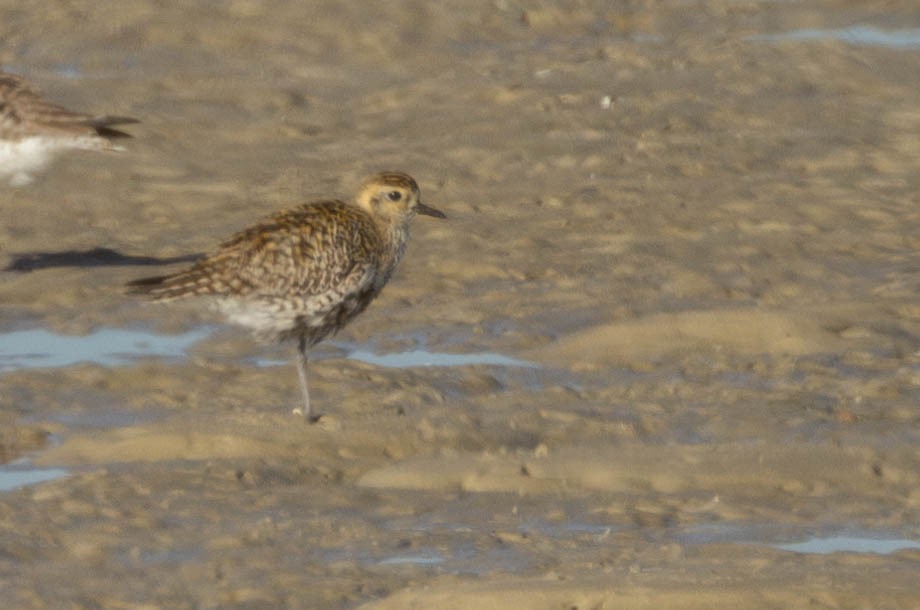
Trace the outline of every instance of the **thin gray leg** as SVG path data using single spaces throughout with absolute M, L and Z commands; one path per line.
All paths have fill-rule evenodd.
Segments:
M 301 338 L 298 347 L 297 367 L 304 401 L 302 410 L 297 408 L 293 411 L 310 420 L 311 416 L 311 410 L 309 393 L 307 381 L 307 372 L 308 358 L 306 348 L 306 342 L 304 338 Z

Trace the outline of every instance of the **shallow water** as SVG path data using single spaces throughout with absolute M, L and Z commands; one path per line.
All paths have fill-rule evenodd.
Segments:
M 803 554 L 826 554 L 838 552 L 889 554 L 903 550 L 920 548 L 920 541 L 913 540 L 894 531 L 888 530 L 873 531 L 869 529 L 825 527 L 820 534 L 807 531 L 807 528 L 784 526 L 777 524 L 768 524 L 721 523 L 684 528 L 677 536 L 686 543 L 695 545 L 727 542 L 743 544 L 755 544 Z
M 174 359 L 185 357 L 189 347 L 209 336 L 214 330 L 210 327 L 201 327 L 182 334 L 166 335 L 144 331 L 108 328 L 101 328 L 82 336 L 63 335 L 39 328 L 0 334 L 0 372 L 22 369 L 35 369 L 65 367 L 80 363 L 90 363 L 105 366 L 127 366 L 144 357 L 154 357 Z
M 419 552 L 410 554 L 391 556 L 377 561 L 377 565 L 389 565 L 410 564 L 427 566 L 437 565 L 445 562 L 445 558 L 433 549 L 427 552 Z
M 795 30 L 771 34 L 762 34 L 750 36 L 748 40 L 769 42 L 834 40 L 853 45 L 859 45 L 878 46 L 905 50 L 920 49 L 920 29 L 882 29 L 866 26 L 852 26 L 847 28 L 831 29 L 809 29 Z
M 105 366 L 129 366 L 141 358 L 164 358 L 173 360 L 185 358 L 190 347 L 212 335 L 215 327 L 203 326 L 184 333 L 171 335 L 139 330 L 101 328 L 83 336 L 65 335 L 38 328 L 0 334 L 0 373 L 13 370 L 65 367 L 80 363 L 90 363 Z M 536 363 L 488 352 L 475 354 L 442 353 L 419 349 L 387 354 L 380 354 L 360 349 L 346 348 L 346 358 L 386 368 L 451 367 L 478 365 L 506 367 L 536 368 Z M 260 358 L 253 360 L 259 366 L 288 366 L 288 361 Z
M 535 363 L 494 353 L 464 354 L 430 352 L 430 351 L 416 349 L 404 352 L 388 354 L 378 354 L 363 350 L 356 350 L 348 352 L 348 358 L 378 366 L 396 368 L 407 368 L 431 366 L 436 367 L 449 367 L 479 365 L 532 368 L 539 366 Z
M 36 468 L 21 464 L 11 464 L 0 466 L 0 492 L 7 491 L 30 485 L 35 485 L 44 482 L 59 479 L 68 475 L 68 470 L 57 468 Z
M 155 358 L 178 359 L 185 358 L 190 347 L 212 335 L 215 327 L 203 326 L 181 334 L 169 335 L 147 331 L 112 328 L 100 328 L 86 335 L 63 335 L 39 328 L 0 334 L 0 373 L 20 369 L 58 368 L 84 362 L 106 366 L 129 366 L 139 358 Z M 387 368 L 409 368 L 425 366 L 447 367 L 480 365 L 531 368 L 539 366 L 535 363 L 494 353 L 466 354 L 443 353 L 417 349 L 387 354 L 379 354 L 361 349 L 349 349 L 346 353 L 347 358 Z M 288 361 L 259 358 L 254 361 L 259 366 L 288 366 Z
M 847 535 L 811 538 L 801 542 L 794 542 L 771 545 L 775 548 L 799 553 L 814 554 L 823 554 L 841 552 L 888 554 L 909 549 L 920 549 L 920 541 L 907 539 L 870 537 L 867 531 L 864 536 Z

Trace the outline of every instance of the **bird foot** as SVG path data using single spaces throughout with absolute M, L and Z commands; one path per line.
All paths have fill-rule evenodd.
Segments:
M 319 427 L 329 430 L 337 430 L 341 428 L 341 425 L 338 419 L 332 416 L 321 414 L 305 415 L 303 408 L 295 408 L 291 410 L 293 415 L 304 418 L 306 422 L 311 425 L 319 425 Z

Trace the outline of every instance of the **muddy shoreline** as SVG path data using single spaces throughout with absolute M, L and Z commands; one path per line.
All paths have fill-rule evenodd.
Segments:
M 62 468 L 66 476 L 0 492 L 0 596 L 9 608 L 637 608 L 918 607 L 920 310 L 918 302 L 920 10 L 910 2 L 497 3 L 457 0 L 436 6 L 399 1 L 377 9 L 339 3 L 193 3 L 183 9 L 144 2 L 117 5 L 0 2 L 0 66 L 25 75 L 63 106 L 141 117 L 126 154 L 70 155 L 29 188 L 4 189 L 0 257 L 0 332 L 46 328 L 61 351 L 106 329 L 172 335 L 208 330 L 177 354 L 142 352 L 115 360 L 38 366 L 25 345 L 0 352 L 0 455 L 4 471 Z M 121 285 L 160 267 L 129 265 L 208 251 L 217 240 L 278 208 L 317 196 L 348 194 L 365 174 L 392 167 L 418 177 L 425 202 L 448 213 L 449 223 L 416 221 L 406 260 L 377 303 L 317 354 L 310 383 L 324 420 L 312 427 L 290 415 L 299 392 L 288 347 L 261 346 L 200 310 L 143 305 L 122 295 Z M 380 354 L 500 355 L 536 365 L 476 364 L 426 366 L 361 361 L 355 350 Z M 781 545 L 812 540 L 862 540 L 839 552 L 797 552 Z M 15 262 L 34 259 L 62 262 L 15 272 Z M 105 258 L 78 255 L 107 248 Z

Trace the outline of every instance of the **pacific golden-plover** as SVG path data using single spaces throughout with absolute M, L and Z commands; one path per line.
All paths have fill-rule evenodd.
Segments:
M 364 310 L 388 282 L 406 249 L 410 224 L 416 213 L 446 219 L 443 213 L 422 203 L 417 182 L 404 172 L 383 172 L 365 179 L 353 203 L 337 200 L 322 200 L 283 210 L 262 222 L 231 237 L 216 250 L 187 269 L 173 274 L 136 280 L 128 284 L 129 293 L 142 295 L 159 302 L 188 297 L 203 297 L 231 322 L 253 329 L 261 339 L 298 341 L 298 370 L 303 396 L 303 408 L 294 410 L 309 418 L 311 413 L 307 377 L 307 350 L 330 334 L 339 330 Z
M 138 123 L 134 118 L 103 115 L 97 116 L 70 111 L 48 102 L 33 88 L 16 75 L 0 72 L 0 178 L 9 180 L 12 186 L 22 186 L 33 181 L 33 174 L 43 169 L 59 151 L 70 149 L 117 151 L 123 149 L 113 143 L 112 139 L 132 137 L 126 133 L 112 127 L 116 125 Z

